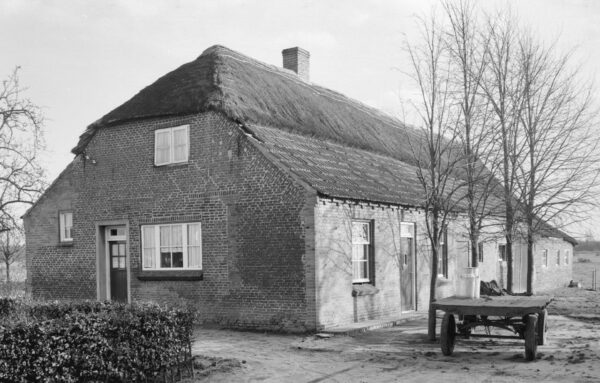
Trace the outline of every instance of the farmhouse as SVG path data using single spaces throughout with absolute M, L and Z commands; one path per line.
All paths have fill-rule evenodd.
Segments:
M 423 202 L 410 143 L 418 139 L 415 130 L 372 108 L 309 81 L 309 53 L 299 47 L 283 50 L 284 69 L 268 65 L 221 46 L 210 47 L 195 60 L 171 71 L 87 128 L 73 151 L 74 159 L 25 215 L 28 285 L 35 298 L 176 302 L 181 300 L 197 304 L 205 320 L 241 327 L 298 330 L 315 330 L 373 319 L 396 319 L 407 312 L 427 309 L 431 259 L 424 228 Z M 536 244 L 536 287 L 542 289 L 570 282 L 573 239 L 551 228 Z M 468 265 L 468 244 L 464 227 L 458 219 L 449 226 L 442 251 L 438 295 L 453 295 L 462 269 Z M 503 241 L 491 237 L 482 241 L 481 275 L 483 280 L 504 280 L 506 269 Z M 516 290 L 524 289 L 524 248 L 517 243 L 515 266 Z

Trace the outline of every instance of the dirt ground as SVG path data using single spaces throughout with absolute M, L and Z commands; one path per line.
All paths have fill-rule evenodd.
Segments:
M 253 381 L 276 382 L 425 382 L 433 381 L 456 382 L 540 382 L 556 381 L 567 382 L 600 382 L 600 292 L 564 288 L 553 292 L 556 298 L 549 308 L 549 328 L 547 345 L 539 346 L 536 362 L 524 361 L 524 344 L 522 340 L 481 339 L 457 340 L 454 354 L 449 357 L 443 356 L 437 343 L 431 343 L 426 338 L 426 319 L 418 319 L 396 327 L 371 331 L 354 336 L 336 336 L 323 340 L 313 335 L 304 336 L 208 329 L 197 329 L 193 353 L 197 354 L 238 359 L 242 366 L 226 372 L 217 372 L 196 381 L 225 382 L 249 382 Z

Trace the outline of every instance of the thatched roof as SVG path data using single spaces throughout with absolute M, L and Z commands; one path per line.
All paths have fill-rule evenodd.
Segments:
M 222 46 L 213 46 L 204 51 L 197 59 L 165 75 L 141 91 L 128 101 L 89 126 L 72 152 L 77 154 L 81 153 L 98 128 L 132 120 L 154 117 L 191 114 L 212 110 L 220 111 L 237 121 L 284 129 L 307 136 L 316 136 L 344 144 L 384 154 L 405 161 L 412 161 L 411 138 L 416 139 L 416 132 L 397 120 L 374 109 L 334 91 L 303 81 L 290 71 L 263 63 Z
M 81 154 L 98 129 L 134 120 L 217 111 L 245 125 L 279 162 L 321 194 L 332 197 L 418 207 L 423 205 L 424 196 L 417 178 L 412 144 L 419 145 L 418 132 L 400 121 L 364 104 L 333 91 L 302 80 L 293 72 L 263 63 L 222 46 L 213 46 L 204 51 L 196 60 L 185 64 L 155 81 L 126 102 L 89 126 L 81 136 L 79 142 L 71 152 Z M 563 236 L 567 240 L 575 240 L 549 225 L 545 229 L 547 235 Z

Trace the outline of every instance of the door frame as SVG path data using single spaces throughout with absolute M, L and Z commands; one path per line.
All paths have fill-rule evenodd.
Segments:
M 128 220 L 107 220 L 105 221 L 98 221 L 95 223 L 96 231 L 96 271 L 97 293 L 97 300 L 111 300 L 110 281 L 110 266 L 106 232 L 107 227 L 120 226 L 125 226 L 125 245 L 126 259 L 127 303 L 131 303 L 131 268 L 130 247 L 129 232 L 130 226 Z

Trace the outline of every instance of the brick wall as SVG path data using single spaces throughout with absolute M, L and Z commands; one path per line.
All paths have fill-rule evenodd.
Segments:
M 86 153 L 96 164 L 78 157 L 69 172 L 73 187 L 66 191 L 57 186 L 32 212 L 28 219 L 28 258 L 32 263 L 31 285 L 34 296 L 46 295 L 53 298 L 96 298 L 96 222 L 111 220 L 125 220 L 128 224 L 130 283 L 132 301 L 150 300 L 169 302 L 185 299 L 197 303 L 205 320 L 243 327 L 300 330 L 315 328 L 314 295 L 307 294 L 306 266 L 304 257 L 308 247 L 304 238 L 311 238 L 314 200 L 306 190 L 264 156 L 236 124 L 216 113 L 206 113 L 194 116 L 148 120 L 105 128 L 98 131 L 86 149 Z M 136 278 L 140 272 L 140 225 L 150 223 L 186 222 L 197 221 L 202 223 L 203 251 L 203 281 L 143 281 Z M 154 167 L 154 130 L 184 124 L 190 125 L 190 158 L 188 164 Z M 58 231 L 56 221 L 48 221 L 50 216 L 57 215 L 56 208 L 64 200 L 73 205 L 74 214 L 73 246 L 67 249 L 50 241 L 43 251 L 40 245 L 41 238 L 56 238 Z M 49 284 L 60 280 L 60 292 Z M 45 279 L 32 277 L 43 273 L 49 274 Z M 42 226 L 37 223 L 41 219 L 49 224 Z M 47 272 L 49 263 L 57 265 Z
M 543 237 L 537 238 L 534 248 L 534 277 L 533 281 L 534 293 L 541 292 L 561 287 L 567 286 L 572 278 L 573 249 L 573 245 L 559 238 L 553 238 Z M 548 250 L 548 266 L 544 265 L 543 258 L 543 254 L 544 250 Z M 560 259 L 557 265 L 557 252 L 560 251 Z M 565 262 L 565 254 L 568 250 L 568 262 Z M 526 247 L 524 251 L 526 255 Z

